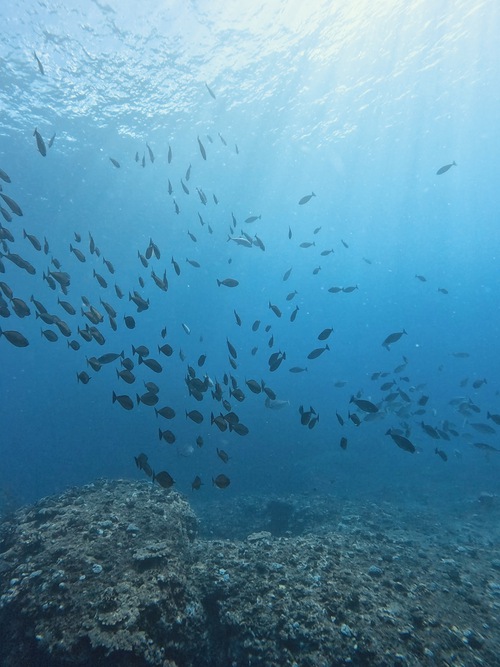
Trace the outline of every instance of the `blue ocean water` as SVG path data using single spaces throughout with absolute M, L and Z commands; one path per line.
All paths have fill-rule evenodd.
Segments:
M 177 2 L 25 2 L 6 8 L 0 45 L 0 168 L 11 177 L 1 190 L 21 206 L 24 216 L 1 222 L 16 238 L 5 242 L 1 254 L 16 253 L 36 267 L 32 276 L 2 256 L 5 272 L 0 277 L 31 309 L 30 317 L 2 317 L 1 330 L 21 332 L 31 344 L 19 349 L 0 336 L 1 390 L 0 489 L 5 500 L 27 501 L 102 477 L 142 479 L 133 457 L 145 452 L 154 470 L 169 470 L 177 489 L 198 498 L 249 493 L 319 492 L 446 504 L 459 498 L 497 492 L 500 457 L 497 425 L 486 413 L 500 414 L 498 341 L 499 211 L 497 191 L 499 142 L 497 115 L 500 93 L 497 40 L 500 13 L 495 2 L 353 2 L 271 3 Z M 190 395 L 185 381 L 189 364 L 200 378 L 220 383 L 232 409 L 250 430 L 245 437 L 210 424 L 210 417 L 227 411 L 208 389 L 200 403 Z M 118 361 L 93 372 L 86 358 L 121 351 L 132 357 L 131 346 L 146 345 L 164 369 L 157 375 L 135 359 L 136 384 L 128 385 L 117 377 Z M 86 343 L 77 332 L 89 323 L 81 313 L 83 295 L 102 313 L 101 298 L 117 309 L 117 331 L 113 331 L 106 316 L 98 327 L 106 344 Z M 31 296 L 68 323 L 81 350 L 73 351 L 58 330 L 37 320 Z M 160 385 L 160 403 L 176 409 L 173 421 L 157 418 L 152 407 L 135 404 L 146 380 Z M 43 279 L 54 257 L 72 278 L 67 297 Z M 265 408 L 265 394 L 253 395 L 244 382 L 249 379 L 265 382 L 287 406 L 280 410 Z M 402 451 L 385 432 L 396 428 L 415 444 L 416 453 Z M 378 406 L 374 421 L 348 401 L 354 394 Z M 153 239 L 162 253 L 144 269 L 138 257 Z M 333 326 L 326 353 L 311 361 L 306 355 L 324 344 L 316 337 Z M 238 403 L 222 380 L 231 374 L 246 396 Z M 112 402 L 112 392 L 130 395 L 135 405 L 130 412 Z M 47 256 L 23 237 L 23 229 L 50 244 Z M 127 295 L 136 289 L 150 304 L 139 314 Z M 313 428 L 301 424 L 300 405 L 320 416 Z M 245 233 L 265 244 L 246 247 L 227 239 Z M 56 135 L 44 158 L 36 148 L 35 127 L 46 142 Z M 381 344 L 389 333 L 408 331 L 388 352 Z M 268 357 L 279 350 L 287 355 L 276 371 L 269 371 Z M 205 419 L 199 426 L 184 417 L 188 410 L 200 409 Z M 158 440 L 158 428 L 173 430 L 174 445 Z M 227 338 L 238 351 L 236 370 L 229 365 Z M 150 271 L 168 278 L 168 292 L 158 289 Z M 211 483 L 222 472 L 232 481 L 224 491 Z M 54 329 L 60 338 L 53 344 L 41 336 L 40 329 Z M 70 301 L 78 312 L 71 317 L 58 304 L 58 298 Z M 424 431 L 421 421 L 442 431 L 437 440 Z M 175 351 L 168 359 L 156 349 L 167 341 Z M 239 280 L 235 289 L 216 285 L 225 277 Z M 137 325 L 133 332 L 125 327 L 123 316 L 134 315 Z M 92 378 L 86 386 L 75 379 L 85 369 Z M 198 493 L 190 490 L 195 474 L 204 482 Z M 70 243 L 86 255 L 83 264 L 70 251 Z M 89 233 L 102 253 L 90 254 Z M 109 287 L 101 288 L 92 271 L 104 276 Z M 362 418 L 358 427 L 347 417 L 350 410 Z M 230 454 L 227 465 L 217 455 L 217 447 Z M 437 169 L 455 161 L 458 165 L 437 176 Z M 471 425 L 480 423 L 495 430 L 486 434 Z M 316 196 L 301 206 L 298 200 L 314 191 Z M 269 307 L 270 301 L 283 311 L 279 319 Z M 114 290 L 115 282 L 126 294 L 120 301 Z M 327 290 L 356 285 L 351 293 Z M 379 386 L 393 379 L 393 389 L 382 391 Z M 422 415 L 417 400 L 429 396 Z M 308 367 L 304 373 L 290 373 L 293 366 Z M 173 271 L 172 257 L 180 264 L 180 276 Z M 114 263 L 112 276 L 102 257 Z

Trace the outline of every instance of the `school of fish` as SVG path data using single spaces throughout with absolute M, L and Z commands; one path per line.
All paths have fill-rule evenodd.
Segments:
M 76 382 L 87 386 L 107 365 L 115 366 L 116 382 L 109 404 L 131 412 L 141 405 L 150 410 L 159 440 L 171 447 L 177 440 L 175 424 L 188 419 L 200 428 L 193 446 L 204 447 L 210 429 L 230 434 L 232 438 L 246 437 L 253 426 L 242 422 L 236 407 L 245 401 L 260 400 L 263 410 L 289 409 L 290 401 L 279 397 L 270 385 L 274 373 L 289 373 L 299 376 L 308 372 L 308 364 L 319 364 L 333 353 L 335 328 L 327 321 L 300 365 L 291 364 L 288 349 L 276 349 L 272 322 L 283 317 L 284 308 L 299 292 L 293 289 L 281 304 L 269 300 L 267 312 L 256 312 L 254 321 L 245 323 L 232 305 L 235 329 L 226 335 L 227 365 L 210 369 L 210 351 L 200 349 L 197 359 L 187 360 L 181 348 L 175 349 L 168 340 L 167 326 L 153 334 L 151 340 L 129 342 L 141 314 L 150 308 L 150 300 L 141 293 L 149 279 L 162 294 L 168 293 L 171 280 L 183 280 L 185 271 L 170 249 L 162 248 L 151 238 L 146 248 L 137 249 L 138 266 L 147 271 L 138 277 L 138 284 L 122 289 L 118 283 L 119 277 L 111 260 L 103 255 L 91 231 L 74 232 L 65 258 L 50 257 L 50 241 L 25 230 L 20 233 L 18 220 L 24 216 L 21 207 L 8 191 L 12 184 L 8 171 L 0 168 L 0 212 L 4 221 L 0 226 L 0 272 L 6 279 L 0 281 L 0 317 L 8 321 L 13 315 L 20 324 L 0 328 L 0 339 L 17 348 L 27 348 L 31 343 L 23 332 L 22 321 L 26 316 L 40 320 L 41 336 L 46 343 L 63 344 L 75 352 Z M 386 420 L 388 441 L 411 455 L 431 441 L 440 441 L 433 451 L 443 461 L 448 461 L 450 443 L 461 436 L 462 428 L 450 420 L 435 420 L 424 384 L 414 386 L 406 374 L 410 361 L 405 354 L 390 369 L 372 372 L 370 387 L 357 387 L 347 404 L 331 406 L 336 414 L 322 419 L 314 406 L 295 405 L 297 424 L 309 430 L 325 423 L 327 436 L 336 428 L 347 429 L 349 424 L 365 429 L 372 420 Z M 267 250 L 264 241 L 254 231 L 265 212 L 238 215 L 232 213 L 226 238 L 222 241 L 241 248 Z M 484 420 L 476 420 L 482 409 L 465 395 L 450 401 L 460 423 L 465 420 L 474 433 L 493 437 L 500 422 L 500 415 L 487 410 Z M 185 363 L 184 384 L 189 394 L 189 405 L 172 406 L 162 401 L 163 376 L 169 376 L 168 361 L 175 354 Z M 192 186 L 192 164 L 188 164 L 178 181 L 185 196 L 198 197 L 200 230 L 185 229 L 193 244 L 203 244 L 202 234 L 215 234 L 211 224 L 203 220 L 202 211 L 210 202 L 201 185 Z M 268 337 L 269 357 L 256 346 L 244 351 L 255 358 L 253 378 L 241 377 L 238 371 L 241 346 L 238 330 L 256 333 L 262 326 Z M 70 265 L 72 260 L 89 267 L 89 275 L 98 285 L 103 296 L 94 304 L 72 284 Z M 140 166 L 176 163 L 171 145 L 162 146 L 159 159 L 148 142 L 142 156 L 137 152 L 129 159 Z M 135 457 L 135 465 L 154 482 L 168 489 L 176 482 L 167 470 L 155 472 L 143 451 Z M 25 271 L 34 278 L 31 298 L 21 298 L 14 289 L 16 271 Z M 403 328 L 389 333 L 378 343 L 390 352 L 412 334 Z M 57 135 L 46 142 L 37 127 L 33 133 L 35 150 L 46 159 Z M 222 292 L 238 290 L 239 280 L 230 275 L 213 275 L 213 280 Z M 208 161 L 213 137 L 197 135 L 194 141 L 202 161 Z M 363 285 L 332 285 L 326 288 L 331 295 L 356 295 Z M 183 216 L 174 194 L 174 175 L 170 170 L 165 188 L 171 198 L 173 215 Z M 216 469 L 210 483 L 222 490 L 230 486 L 230 477 Z M 78 368 L 85 345 L 94 350 L 96 344 L 107 349 L 102 354 L 86 356 L 86 369 Z M 58 313 L 46 307 L 43 291 L 48 289 L 57 295 Z M 229 467 L 232 455 L 216 446 L 213 459 Z M 297 199 L 297 206 L 313 205 L 318 196 L 313 191 Z M 470 442 L 476 448 L 489 454 L 500 450 L 486 442 Z M 202 253 L 184 260 L 192 269 L 200 269 Z M 188 322 L 169 322 L 169 326 L 181 326 L 187 336 L 192 333 Z M 196 492 L 205 484 L 197 473 L 190 486 Z M 290 328 L 301 313 L 298 304 L 288 317 Z M 297 247 L 315 250 L 316 241 L 301 241 Z M 122 162 L 109 155 L 110 168 L 122 169 Z M 338 443 L 342 450 L 348 450 L 347 430 Z M 293 229 L 287 224 L 282 233 L 293 243 Z M 436 171 L 441 176 L 457 164 L 453 161 Z M 324 258 L 335 253 L 335 248 L 327 248 L 317 253 Z M 293 276 L 292 266 L 283 273 L 283 283 Z M 475 380 L 470 385 L 478 390 L 487 379 Z M 453 352 L 455 358 L 467 358 L 468 352 Z M 45 75 L 42 63 L 34 53 L 40 73 Z M 229 145 L 221 133 L 217 136 L 223 146 Z M 215 100 L 215 92 L 206 84 L 207 93 Z M 349 244 L 340 238 L 342 248 L 349 251 Z M 419 282 L 426 282 L 425 275 L 414 276 Z M 448 294 L 448 288 L 438 287 L 439 293 Z M 316 276 L 322 267 L 316 266 L 311 272 Z M 214 193 L 211 198 L 215 207 L 219 201 Z M 461 383 L 462 388 L 468 384 L 468 378 Z M 240 154 L 236 143 L 233 152 Z M 31 254 L 25 259 L 27 246 Z

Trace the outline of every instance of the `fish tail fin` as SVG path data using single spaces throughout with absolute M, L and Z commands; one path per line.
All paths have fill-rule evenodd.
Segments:
M 117 399 L 116 393 L 113 390 L 112 395 L 112 403 L 115 403 Z

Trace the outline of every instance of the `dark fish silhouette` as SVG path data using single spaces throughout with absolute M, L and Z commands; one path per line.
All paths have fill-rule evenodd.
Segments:
M 304 196 L 299 200 L 298 204 L 301 205 L 303 205 L 309 202 L 312 197 L 316 197 L 315 193 L 313 192 L 309 195 Z
M 436 175 L 441 175 L 445 173 L 452 167 L 457 165 L 455 161 L 454 161 L 451 163 L 443 166 L 437 170 Z

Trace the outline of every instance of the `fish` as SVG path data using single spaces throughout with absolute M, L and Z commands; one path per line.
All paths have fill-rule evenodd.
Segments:
M 297 305 L 292 313 L 291 312 L 290 318 L 290 322 L 294 322 L 297 316 L 299 310 L 299 306 Z
M 488 411 L 487 412 L 487 418 L 492 420 L 493 421 L 497 424 L 500 425 L 500 414 L 493 414 Z
M 220 132 L 218 132 L 218 135 L 220 139 L 222 144 L 226 146 L 227 146 L 227 142 L 226 141 Z
M 192 266 L 195 268 L 201 268 L 201 265 L 197 261 L 192 259 L 186 258 L 186 262 L 187 262 Z
M 217 486 L 218 488 L 223 489 L 227 488 L 230 484 L 230 480 L 227 476 L 223 474 L 219 474 L 215 478 L 212 478 L 212 481 L 213 485 Z
M 155 481 L 164 488 L 169 489 L 174 485 L 175 481 L 170 474 L 166 471 L 161 471 L 153 475 L 153 482 Z
M 109 157 L 109 158 L 111 162 L 116 168 L 120 168 L 121 166 L 119 162 L 115 159 L 111 157 Z
M 400 340 L 400 339 L 403 335 L 407 335 L 407 333 L 405 329 L 404 328 L 401 332 L 397 332 L 389 334 L 384 340 L 381 345 L 386 348 L 389 352 L 390 350 L 390 346 Z
M 437 288 L 437 291 L 441 293 L 446 295 L 450 293 L 449 292 L 448 289 L 440 287 L 441 288 Z
M 232 241 L 241 246 L 250 248 L 253 246 L 253 242 L 243 237 L 231 237 L 229 234 L 228 237 L 227 242 Z
M 163 431 L 159 428 L 159 440 L 165 440 L 168 444 L 172 444 L 176 441 L 176 437 L 174 433 L 170 430 L 166 429 L 168 430 Z
M 327 343 L 324 347 L 317 348 L 311 351 L 307 356 L 307 358 L 312 360 L 317 358 L 325 352 L 326 351 L 331 349 Z
M 217 448 L 216 449 L 217 454 L 221 460 L 225 463 L 227 463 L 229 460 L 229 455 L 224 450 Z
M 199 490 L 202 484 L 203 484 L 200 477 L 197 474 L 191 484 L 192 491 L 193 490 Z
M 224 418 L 224 416 L 222 415 L 214 416 L 212 412 L 211 415 L 211 425 L 215 424 L 218 427 L 221 432 L 223 432 L 228 429 L 228 424 Z
M 425 282 L 427 281 L 426 277 L 420 274 L 416 274 L 415 277 L 417 279 L 421 282 Z
M 292 231 L 290 225 L 289 227 L 288 234 L 288 238 L 291 239 L 292 237 Z
M 138 405 L 142 403 L 150 407 L 152 407 L 158 403 L 159 399 L 156 393 L 148 391 L 141 395 L 136 394 L 136 400 Z
M 361 421 L 359 417 L 356 413 L 351 413 L 349 410 L 348 413 L 348 419 L 350 419 L 355 426 L 359 426 L 361 423 Z
M 286 359 L 286 353 L 282 353 L 281 350 L 270 355 L 268 362 L 269 368 L 271 372 L 276 371 L 279 367 L 281 365 L 282 361 Z
M 231 278 L 226 278 L 222 280 L 217 279 L 217 285 L 220 287 L 222 285 L 226 286 L 231 288 L 236 287 L 239 285 L 239 281 L 235 279 Z
M 313 191 L 310 195 L 306 195 L 301 198 L 298 203 L 299 205 L 303 205 L 309 202 L 312 197 L 317 197 Z
M 447 172 L 451 167 L 456 166 L 457 166 L 457 164 L 454 160 L 452 163 L 448 164 L 447 164 L 443 166 L 437 170 L 436 175 L 441 175 Z
M 142 453 L 138 457 L 134 457 L 135 462 L 137 467 L 145 472 L 149 477 L 153 477 L 153 472 L 148 462 L 148 458 L 146 454 Z
M 378 408 L 375 404 L 368 400 L 356 398 L 357 397 L 352 396 L 349 403 L 353 403 L 361 410 L 368 413 L 374 413 L 378 412 Z
M 199 149 L 203 159 L 206 160 L 207 158 L 206 151 L 198 135 L 197 139 L 199 147 Z
M 235 348 L 229 340 L 230 339 L 226 339 L 228 349 L 230 354 L 233 359 L 236 359 L 237 357 L 237 352 Z
M 180 274 L 180 268 L 178 264 L 174 259 L 172 256 L 171 260 L 171 264 L 173 265 L 176 275 L 179 276 Z
M 386 435 L 390 435 L 393 440 L 398 447 L 410 453 L 415 453 L 416 449 L 412 442 L 407 438 L 391 429 L 386 432 Z
M 117 359 L 124 358 L 124 352 L 123 350 L 119 353 L 107 353 L 98 357 L 98 360 L 100 364 L 106 364 L 111 363 L 117 360 Z
M 357 284 L 353 286 L 342 287 L 342 292 L 347 293 L 351 293 L 356 290 L 359 289 Z
M 170 344 L 167 343 L 161 346 L 158 346 L 158 352 L 163 354 L 168 357 L 172 356 L 173 352 L 173 349 Z
M 496 431 L 493 427 L 488 424 L 480 423 L 470 423 L 469 425 L 477 431 L 481 433 L 488 434 L 494 434 L 497 432 Z
M 347 448 L 348 442 L 347 438 L 343 436 L 340 440 L 340 447 L 344 450 L 348 449 Z
M 334 286 L 330 288 L 329 287 L 328 292 L 333 293 L 338 293 L 342 291 L 342 287 Z
M 81 263 L 85 263 L 86 262 L 86 258 L 82 251 L 77 248 L 74 248 L 72 244 L 70 242 L 70 250 Z
M 235 317 L 236 324 L 239 326 L 241 326 L 242 322 L 241 318 L 235 309 L 233 309 L 233 313 Z
M 36 127 L 33 134 L 36 138 L 37 148 L 40 153 L 43 157 L 45 157 L 47 153 L 46 147 L 43 139 L 41 135 L 38 131 Z
M 287 281 L 291 273 L 292 269 L 293 268 L 291 268 L 287 270 L 283 276 L 283 281 Z
M 204 418 L 202 414 L 199 411 L 195 410 L 187 411 L 186 409 L 185 413 L 186 415 L 186 419 L 188 418 L 192 420 L 194 422 L 198 424 L 202 423 Z
M 299 367 L 295 366 L 291 368 L 290 367 L 289 372 L 296 374 L 309 371 L 307 367 Z
M 343 426 L 344 424 L 344 420 L 342 416 L 336 410 L 336 417 L 340 425 Z
M 80 371 L 82 372 L 77 373 L 77 382 L 80 382 L 85 385 L 89 382 L 91 378 L 85 371 Z
M 161 416 L 166 419 L 172 419 L 175 417 L 176 413 L 174 409 L 169 406 L 165 406 L 159 409 L 156 409 L 155 407 L 155 411 L 156 417 Z
M 213 91 L 208 85 L 209 84 L 205 83 L 206 88 L 210 95 L 215 101 L 216 97 Z
M 435 454 L 439 455 L 439 456 L 442 460 L 446 462 L 448 459 L 448 457 L 445 451 L 435 448 Z
M 490 452 L 500 452 L 500 449 L 494 447 L 486 443 L 478 442 L 477 443 L 473 443 L 473 446 L 479 449 Z
M 313 246 L 315 246 L 315 242 L 303 242 L 301 243 L 300 244 L 300 248 L 309 248 Z
M 132 317 L 134 316 L 124 316 L 124 318 L 125 324 L 128 329 L 134 329 L 135 327 L 135 319 Z
M 139 365 L 143 364 L 147 366 L 151 370 L 156 373 L 161 373 L 163 369 L 160 363 L 157 361 L 153 359 L 148 358 L 144 359 L 144 358 L 140 356 L 139 359 Z
M 107 286 L 107 281 L 105 280 L 103 276 L 98 273 L 93 268 L 93 277 L 95 277 L 100 286 L 104 289 L 106 289 L 108 285 Z
M 334 250 L 332 249 L 328 249 L 330 250 L 325 250 L 320 253 L 322 257 L 323 256 L 327 256 L 334 253 Z
M 269 309 L 271 309 L 276 316 L 276 317 L 281 318 L 282 314 L 281 311 L 278 306 L 271 304 L 270 300 L 268 305 Z
M 157 384 L 151 381 L 147 381 L 149 382 L 144 382 L 144 384 L 148 392 L 155 393 L 159 393 L 160 389 L 158 385 Z
M 181 186 L 185 194 L 189 195 L 190 193 L 189 189 L 181 178 L 180 180 L 181 184 Z M 188 233 L 189 235 L 189 232 Z
M 148 150 L 149 156 L 151 163 L 154 163 L 155 159 L 155 157 L 151 148 L 147 142 L 146 145 L 146 146 Z
M 422 421 L 421 422 L 421 426 L 424 431 L 431 437 L 435 439 L 440 439 L 440 436 L 436 429 L 430 425 L 426 424 Z
M 113 390 L 112 395 L 112 402 L 113 404 L 117 401 L 124 409 L 128 410 L 132 410 L 134 406 L 133 400 L 127 395 L 117 395 Z
M 253 393 L 257 394 L 261 393 L 262 389 L 262 387 L 260 383 L 255 380 L 251 379 L 249 380 L 245 380 L 245 382 L 248 387 Z
M 294 291 L 288 294 L 286 298 L 287 301 L 291 301 L 298 293 L 297 290 L 294 290 Z
M 333 328 L 326 328 L 319 334 L 317 338 L 322 341 L 328 339 L 332 332 L 333 332 Z
M 388 381 L 384 383 L 380 386 L 380 390 L 383 391 L 387 391 L 392 388 L 395 384 L 395 380 L 391 380 L 393 381 Z
M 42 64 L 40 60 L 35 51 L 34 50 L 33 55 L 37 63 L 39 71 L 42 75 L 45 75 L 44 69 Z
M 24 216 L 21 208 L 14 199 L 13 199 L 7 195 L 1 192 L 0 191 L 0 195 L 5 202 L 13 213 L 18 216 L 20 217 Z
M 249 223 L 249 224 L 261 219 L 262 216 L 260 215 L 253 215 L 245 219 L 245 223 Z
M 151 276 L 153 279 L 155 283 L 161 290 L 166 292 L 168 289 L 168 282 L 166 274 L 166 270 L 165 270 L 162 278 L 156 275 L 156 274 L 153 269 L 151 272 Z
M 134 383 L 136 379 L 133 373 L 129 370 L 125 369 L 119 372 L 116 368 L 117 377 L 120 378 L 128 384 L 132 384 Z
M 28 347 L 29 343 L 28 339 L 21 333 L 17 331 L 13 330 L 2 330 L 0 327 L 0 337 L 3 335 L 7 340 L 10 343 L 14 346 L 19 347 Z
M 9 176 L 4 170 L 0 169 L 0 179 L 4 181 L 4 182 L 11 183 L 11 180 Z
M 23 238 L 28 239 L 32 245 L 37 251 L 41 251 L 41 244 L 39 240 L 34 235 L 30 234 L 27 233 L 25 229 L 23 229 Z
M 0 212 L 5 220 L 10 223 L 13 219 L 11 214 L 5 209 L 1 206 L 0 207 Z M 10 233 L 9 231 L 4 228 L 2 228 L 2 238 L 6 238 L 7 240 L 14 241 L 14 237 L 10 238 L 9 239 Z
M 276 410 L 280 410 L 290 405 L 290 400 L 271 399 L 268 395 L 265 400 L 265 407 L 269 409 Z
M 341 242 L 345 248 L 349 248 L 349 245 L 342 239 L 341 238 Z

